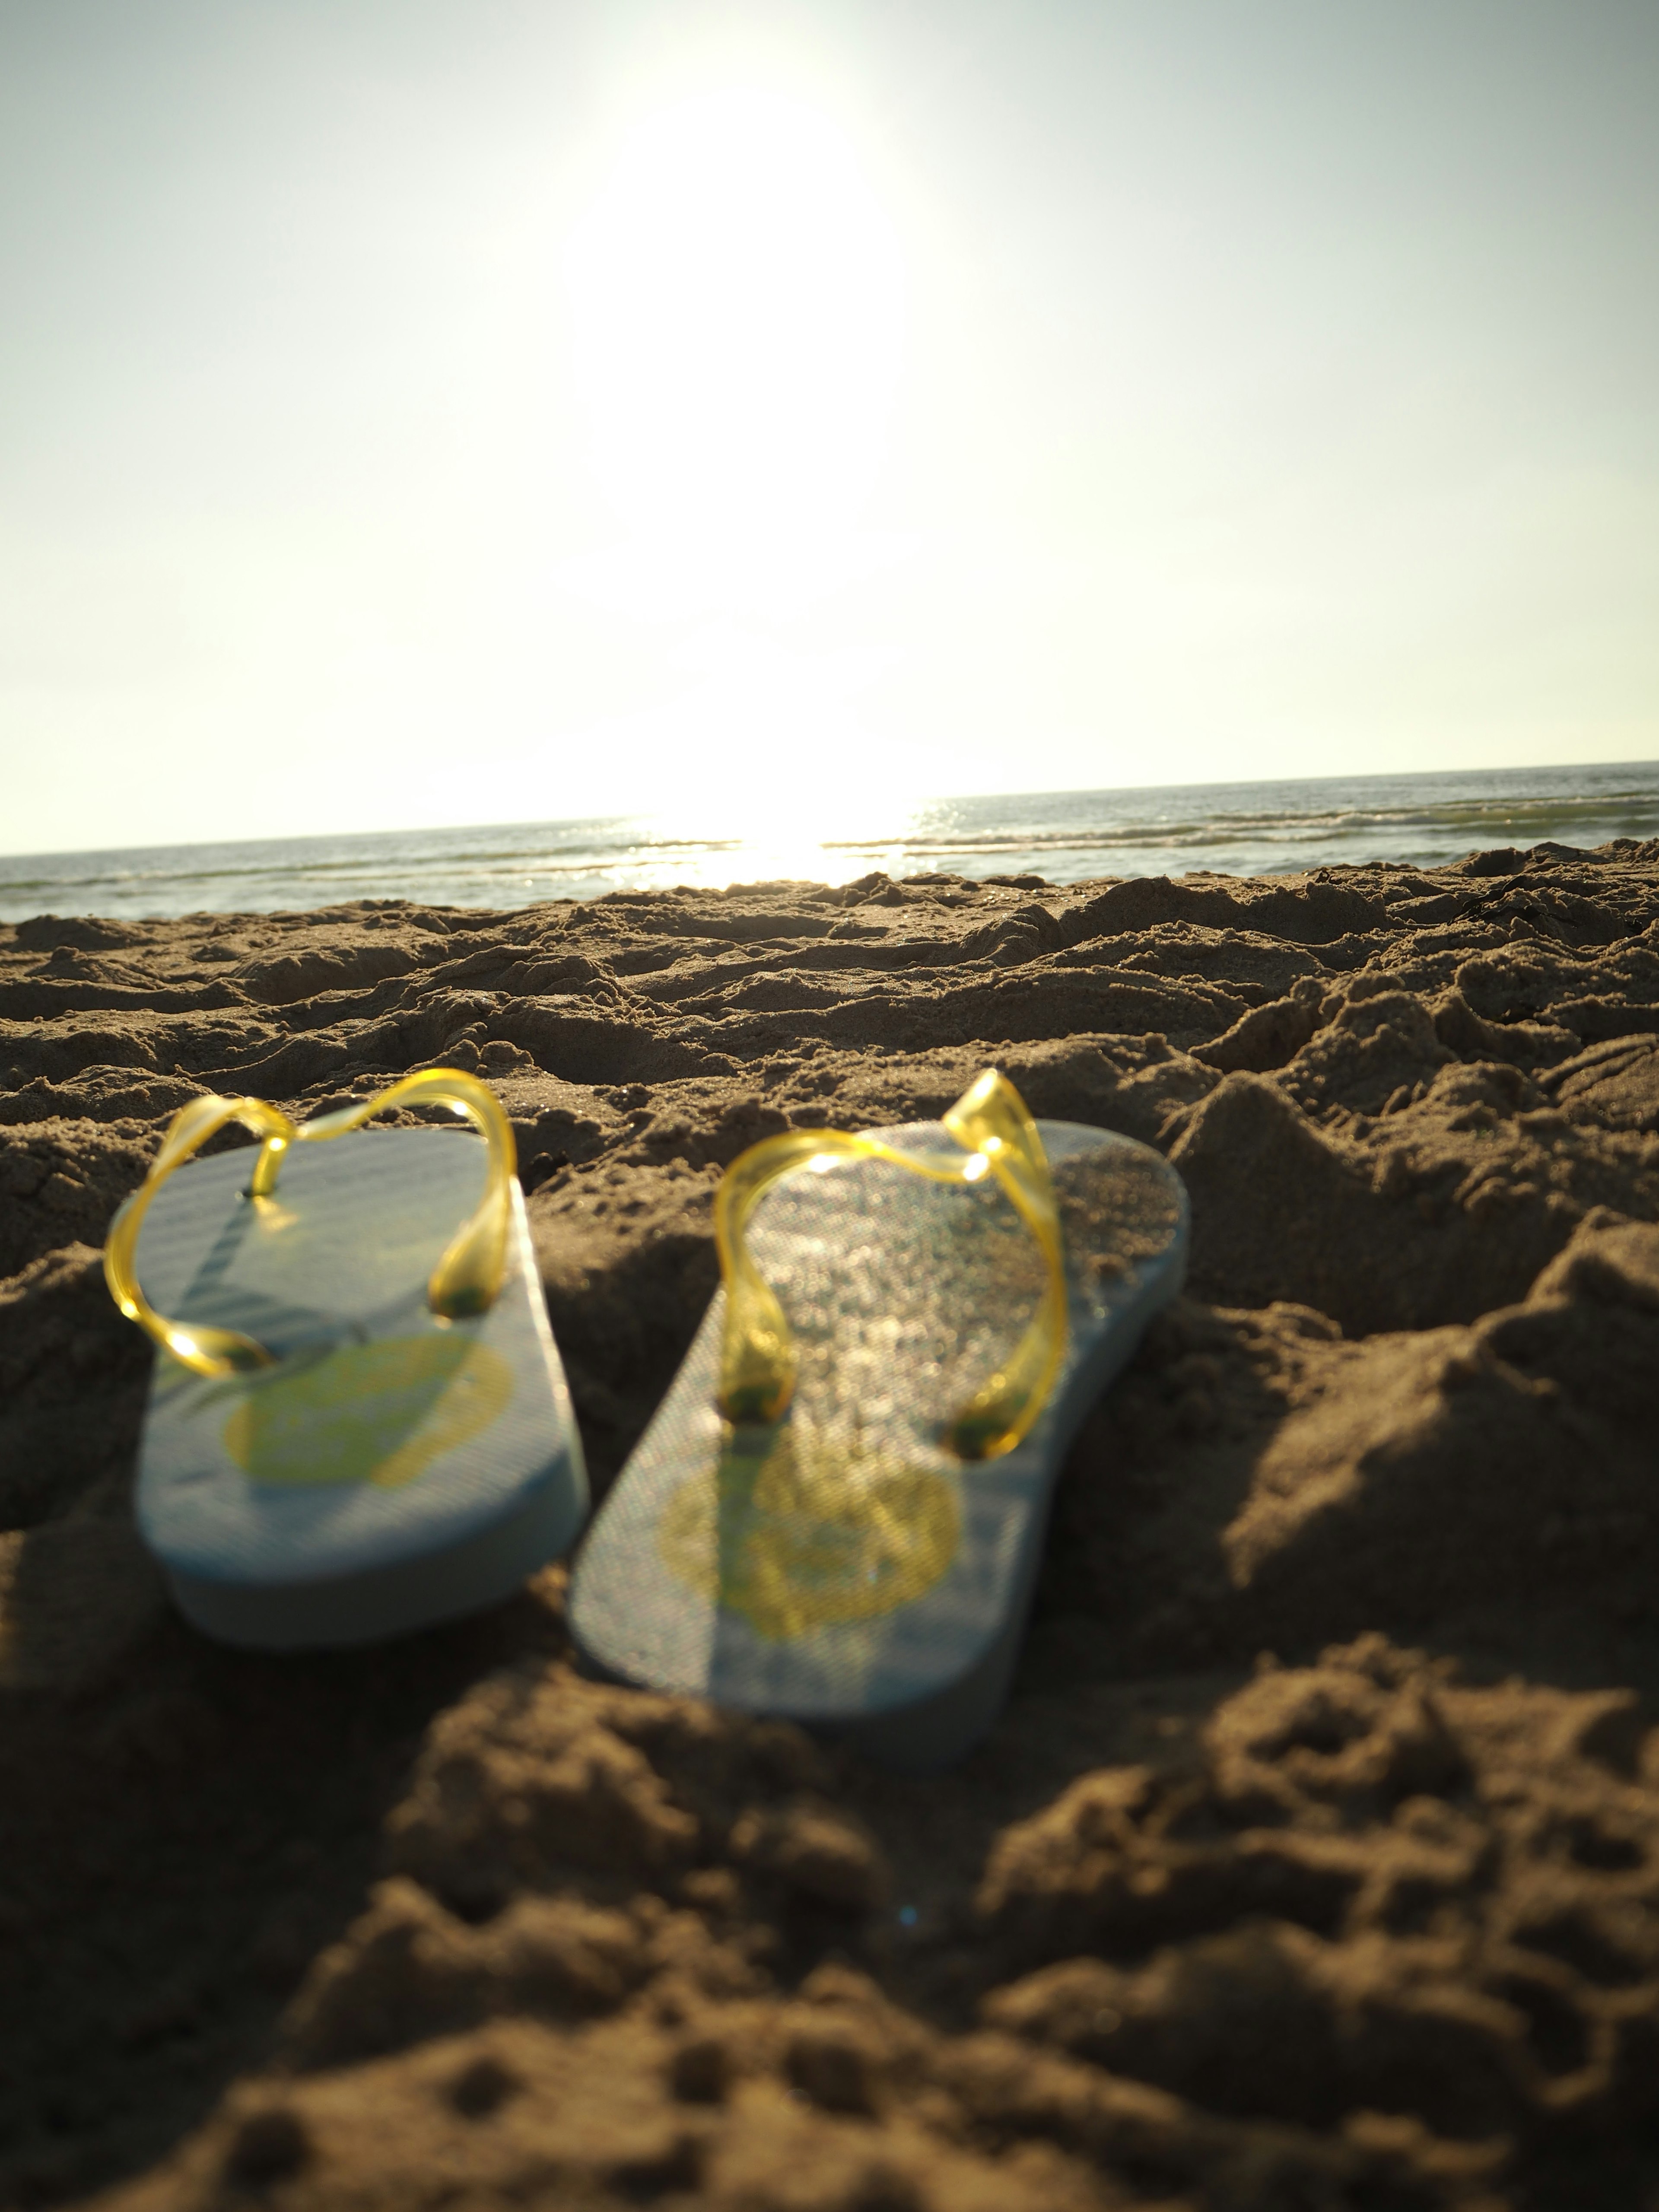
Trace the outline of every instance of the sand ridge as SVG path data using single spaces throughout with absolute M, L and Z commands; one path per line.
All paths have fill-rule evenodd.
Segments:
M 0 932 L 0 2203 L 160 2207 L 709 2206 L 720 2212 L 952 2212 L 957 2208 L 1522 2208 L 1646 2203 L 1659 2182 L 1659 847 L 1623 843 L 1269 879 L 909 881 L 628 895 L 501 914 L 369 902 L 315 914 L 124 923 L 43 917 Z M 437 1061 L 483 1073 L 513 1116 L 548 1304 L 602 1491 L 666 1386 L 714 1284 L 709 1206 L 724 1164 L 771 1131 L 932 1115 L 994 1060 L 1041 1114 L 1120 1128 L 1165 1151 L 1194 1196 L 1193 1279 L 1072 1451 L 1016 1696 L 994 1738 L 952 1776 L 900 1781 L 788 1729 L 582 1680 L 563 1632 L 562 1567 L 483 1619 L 368 1654 L 270 1662 L 214 1650 L 174 1620 L 130 1527 L 130 1476 L 149 1354 L 103 1292 L 97 1247 L 173 1110 L 204 1090 L 257 1092 L 302 1115 Z

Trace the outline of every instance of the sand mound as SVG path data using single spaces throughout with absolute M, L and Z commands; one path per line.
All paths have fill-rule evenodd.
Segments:
M 938 878 L 629 896 L 502 915 L 370 903 L 313 915 L 132 925 L 38 918 L 0 938 L 0 2204 L 162 2207 L 708 2206 L 712 2212 L 1036 2212 L 1127 2206 L 1416 2212 L 1646 2203 L 1659 2179 L 1659 853 L 1628 846 L 1480 854 L 1462 866 L 1051 887 Z M 434 1060 L 487 1075 L 514 1117 L 545 1289 L 601 1488 L 665 1388 L 714 1283 L 709 1204 L 723 1165 L 767 1133 L 934 1114 L 994 1059 L 1041 1113 L 1121 1128 L 1167 1151 L 1194 1195 L 1193 1280 L 1073 1451 L 1017 1694 L 995 1737 L 952 1776 L 902 1782 L 787 1728 L 584 1681 L 571 1668 L 558 1568 L 490 1616 L 376 1652 L 276 1663 L 219 1652 L 177 1623 L 130 1528 L 129 1481 L 148 1354 L 103 1293 L 96 1248 L 170 1113 L 201 1090 L 255 1091 L 303 1115 Z

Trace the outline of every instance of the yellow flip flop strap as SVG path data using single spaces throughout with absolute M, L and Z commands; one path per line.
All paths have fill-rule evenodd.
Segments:
M 471 1121 L 484 1138 L 489 1153 L 484 1197 L 443 1253 L 428 1283 L 428 1305 L 446 1319 L 485 1311 L 496 1298 L 505 1271 L 515 1149 L 511 1127 L 489 1086 L 459 1070 L 431 1067 L 405 1077 L 365 1102 L 297 1124 L 262 1099 L 210 1095 L 193 1101 L 174 1115 L 143 1185 L 121 1206 L 111 1227 L 104 1253 L 105 1278 L 118 1307 L 183 1364 L 205 1377 L 273 1364 L 274 1354 L 244 1334 L 203 1323 L 171 1322 L 149 1305 L 137 1279 L 136 1250 L 144 1215 L 161 1185 L 216 1131 L 234 1121 L 264 1139 L 245 1194 L 252 1200 L 271 1196 L 290 1146 L 330 1140 L 356 1128 L 378 1112 L 414 1103 L 441 1103 Z
M 794 1130 L 759 1142 L 737 1158 L 723 1178 L 715 1200 L 715 1239 L 726 1293 L 718 1403 L 724 1418 L 738 1425 L 776 1421 L 787 1408 L 794 1389 L 799 1360 L 792 1333 L 774 1293 L 757 1271 L 746 1246 L 746 1228 L 761 1196 L 783 1177 L 804 1167 L 824 1172 L 846 1158 L 878 1158 L 936 1182 L 970 1183 L 993 1173 L 1042 1251 L 1046 1284 L 1036 1314 L 1013 1352 L 950 1422 L 942 1441 L 967 1461 L 996 1457 L 1016 1446 L 1036 1420 L 1060 1370 L 1066 1341 L 1067 1310 L 1062 1237 L 1048 1163 L 1035 1123 L 1014 1085 L 996 1069 L 982 1073 L 943 1119 L 966 1158 L 902 1152 L 867 1135 L 836 1131 Z

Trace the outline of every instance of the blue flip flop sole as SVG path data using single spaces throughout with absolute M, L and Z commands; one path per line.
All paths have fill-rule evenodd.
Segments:
M 501 1598 L 574 1540 L 588 1504 L 583 1455 L 537 1277 L 521 1194 L 514 1184 L 506 1276 L 486 1314 L 444 1322 L 427 1308 L 427 1277 L 484 1188 L 486 1148 L 464 1132 L 365 1130 L 343 1145 L 295 1148 L 272 1200 L 245 1196 L 251 1152 L 191 1161 L 158 1192 L 141 1231 L 137 1259 L 149 1295 L 186 1328 L 192 1318 L 243 1331 L 277 1355 L 272 1368 L 209 1379 L 158 1353 L 140 1448 L 138 1523 L 185 1616 L 211 1637 L 255 1649 L 283 1650 L 363 1644 L 470 1613 Z
M 1042 1291 L 1041 1257 L 994 1182 L 940 1187 L 876 1159 L 790 1176 L 759 1202 L 750 1247 L 781 1300 L 802 1353 L 795 1396 L 785 1419 L 768 1428 L 732 1429 L 715 1409 L 724 1294 L 716 1297 L 671 1389 L 588 1532 L 573 1576 L 569 1620 L 586 1662 L 606 1675 L 845 1733 L 873 1755 L 912 1771 L 948 1765 L 987 1729 L 1004 1699 L 1024 1634 L 1055 1478 L 1079 1424 L 1183 1280 L 1188 1232 L 1187 1195 L 1176 1172 L 1149 1146 L 1081 1124 L 1038 1123 L 1059 1198 L 1067 1256 L 1068 1346 L 1045 1411 L 1020 1445 L 1000 1459 L 964 1464 L 937 1441 L 945 1421 L 1010 1352 Z M 893 1147 L 936 1153 L 951 1147 L 943 1127 L 928 1122 L 870 1133 Z

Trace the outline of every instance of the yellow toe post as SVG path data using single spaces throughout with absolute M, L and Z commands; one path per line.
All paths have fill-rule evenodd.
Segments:
M 185 1366 L 206 1377 L 273 1364 L 273 1354 L 241 1333 L 202 1323 L 168 1321 L 149 1303 L 137 1279 L 135 1255 L 144 1216 L 161 1185 L 217 1130 L 235 1121 L 263 1139 L 246 1194 L 253 1200 L 272 1195 L 288 1152 L 295 1145 L 332 1140 L 393 1106 L 424 1103 L 445 1105 L 477 1128 L 489 1148 L 488 1178 L 483 1199 L 448 1245 L 428 1281 L 428 1304 L 434 1313 L 450 1319 L 487 1310 L 499 1292 L 506 1268 L 515 1150 L 511 1127 L 489 1086 L 460 1070 L 429 1067 L 404 1078 L 366 1101 L 297 1125 L 262 1099 L 210 1095 L 192 1101 L 173 1117 L 143 1185 L 118 1209 L 106 1240 L 103 1270 L 118 1308 Z
M 715 1234 L 726 1298 L 718 1398 L 722 1415 L 738 1427 L 775 1421 L 787 1410 L 796 1381 L 797 1353 L 782 1308 L 747 1251 L 746 1229 L 759 1200 L 777 1181 L 805 1167 L 823 1173 L 849 1157 L 880 1159 L 936 1182 L 970 1183 L 994 1174 L 1039 1246 L 1045 1263 L 1045 1286 L 1036 1313 L 1012 1354 L 949 1423 L 941 1441 L 964 1461 L 992 1458 L 1010 1451 L 1024 1437 L 1043 1407 L 1065 1356 L 1067 1325 L 1063 1243 L 1048 1163 L 1036 1125 L 1014 1085 L 996 1069 L 984 1072 L 944 1117 L 945 1127 L 963 1152 L 963 1159 L 902 1152 L 867 1135 L 833 1131 L 792 1131 L 764 1140 L 743 1153 L 726 1172 L 715 1199 Z

